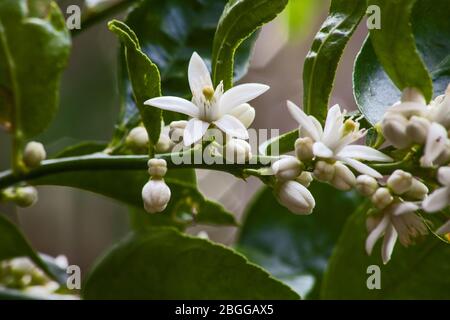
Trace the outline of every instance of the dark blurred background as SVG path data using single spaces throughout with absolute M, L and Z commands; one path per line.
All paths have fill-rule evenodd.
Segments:
M 106 29 L 106 20 L 80 34 L 74 39 L 70 62 L 63 78 L 59 113 L 47 131 L 36 139 L 44 143 L 50 155 L 67 146 L 83 140 L 110 140 L 119 105 L 116 78 L 117 39 Z M 71 263 L 79 265 L 85 273 L 95 258 L 110 245 L 122 237 L 128 231 L 128 216 L 124 206 L 112 200 L 83 191 L 58 187 L 39 187 L 40 200 L 34 207 L 27 209 L 17 209 L 8 205 L 0 205 L 0 211 L 5 212 L 18 221 L 35 248 L 39 251 L 53 255 L 65 254 Z M 276 128 L 283 132 L 294 129 L 297 124 L 285 113 L 285 102 L 288 98 L 301 106 L 302 92 L 302 65 L 314 36 L 326 16 L 330 0 L 290 0 L 293 4 L 290 11 L 284 13 L 263 28 L 255 48 L 249 74 L 241 81 L 267 83 L 272 89 L 252 104 L 257 110 L 254 128 Z M 237 181 L 231 175 L 199 171 L 198 176 L 200 187 L 206 195 L 220 201 L 240 218 L 249 199 L 258 190 L 259 182 L 251 179 L 247 182 Z M 331 104 L 338 103 L 348 110 L 356 109 L 352 92 L 351 72 L 354 59 L 367 32 L 363 22 L 350 43 L 340 64 Z M 211 239 L 229 244 L 233 242 L 236 232 L 235 228 L 220 228 L 197 226 L 189 230 L 194 234 L 205 229 Z M 0 131 L 0 171 L 9 168 L 9 142 L 7 134 Z M 58 2 L 65 13 L 68 5 L 76 4 L 82 6 L 83 1 L 65 0 Z

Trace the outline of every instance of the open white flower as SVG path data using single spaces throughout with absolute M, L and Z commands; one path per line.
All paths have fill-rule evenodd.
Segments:
M 391 257 L 395 244 L 398 238 L 402 245 L 407 246 L 411 244 L 414 238 L 420 235 L 426 235 L 428 231 L 426 226 L 422 219 L 414 213 L 414 212 L 420 208 L 415 204 L 411 202 L 396 202 L 383 209 L 381 217 L 369 217 L 367 221 L 367 226 L 370 233 L 366 240 L 366 250 L 369 256 L 372 252 L 375 244 L 380 238 L 384 236 L 381 252 L 382 254 L 382 259 L 384 264 L 388 263 Z
M 437 176 L 439 182 L 443 187 L 437 189 L 433 192 L 423 201 L 422 206 L 425 211 L 430 212 L 436 212 L 441 210 L 447 206 L 450 202 L 450 167 L 446 166 L 448 167 L 443 167 L 439 168 Z
M 360 173 L 379 178 L 383 176 L 367 165 L 358 160 L 385 162 L 391 162 L 392 158 L 371 147 L 359 145 L 350 145 L 361 138 L 365 135 L 365 130 L 359 130 L 359 124 L 351 119 L 345 120 L 344 118 L 345 114 L 341 112 L 339 105 L 336 105 L 329 109 L 324 129 L 316 118 L 307 115 L 297 106 L 288 100 L 287 105 L 292 117 L 300 124 L 300 137 L 310 137 L 313 141 L 313 152 L 316 157 L 340 161 L 353 168 Z
M 188 122 L 184 131 L 183 140 L 186 146 L 190 145 L 200 140 L 204 135 L 211 124 L 213 124 L 228 135 L 234 137 L 241 139 L 248 139 L 248 132 L 246 126 L 235 116 L 234 109 L 261 95 L 269 89 L 269 86 L 261 84 L 251 83 L 238 85 L 223 93 L 223 84 L 221 83 L 214 89 L 210 75 L 206 65 L 198 54 L 194 52 L 190 60 L 188 71 L 188 78 L 191 91 L 193 96 L 191 101 L 186 100 L 178 97 L 166 96 L 154 98 L 146 101 L 145 104 L 151 106 L 170 111 L 178 112 L 192 117 Z

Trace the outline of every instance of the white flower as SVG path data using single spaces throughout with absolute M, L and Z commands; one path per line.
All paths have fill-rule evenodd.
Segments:
M 390 205 L 393 201 L 394 199 L 390 192 L 388 188 L 382 187 L 383 188 L 378 188 L 373 195 L 372 194 L 371 200 L 375 206 L 379 209 L 383 209 Z
M 382 246 L 382 258 L 384 265 L 390 260 L 397 238 L 399 239 L 401 244 L 405 246 L 410 245 L 415 237 L 427 234 L 427 227 L 420 217 L 417 216 L 414 212 L 420 208 L 416 204 L 409 202 L 398 202 L 390 205 L 382 211 L 382 216 L 378 217 L 369 217 L 367 223 L 368 231 L 370 232 L 366 240 L 366 252 L 370 255 L 376 242 L 384 235 L 384 238 Z
M 272 164 L 272 169 L 277 179 L 281 181 L 292 180 L 296 179 L 301 174 L 302 170 L 302 166 L 300 161 L 296 157 L 290 156 L 286 156 L 278 160 Z
M 199 55 L 194 52 L 189 63 L 188 74 L 189 85 L 193 96 L 192 102 L 178 97 L 167 96 L 154 98 L 146 101 L 144 104 L 166 110 L 182 113 L 192 117 L 188 122 L 184 131 L 183 137 L 184 143 L 187 146 L 199 141 L 204 135 L 211 124 L 213 124 L 221 130 L 230 136 L 242 139 L 248 139 L 248 133 L 245 125 L 236 116 L 232 115 L 232 111 L 237 107 L 257 97 L 267 91 L 270 88 L 266 85 L 253 83 L 238 85 L 223 93 L 223 84 L 221 83 L 214 89 L 209 72 L 206 65 Z
M 233 138 L 229 138 L 229 139 L 225 146 L 225 158 L 227 161 L 227 163 L 235 163 L 242 164 L 249 160 L 252 156 L 250 144 L 245 140 Z
M 306 215 L 312 213 L 315 206 L 315 201 L 312 195 L 308 189 L 304 186 L 298 182 L 294 181 L 287 181 L 282 183 L 275 188 L 275 191 L 278 201 L 292 212 L 297 214 Z
M 359 175 L 356 179 L 356 190 L 361 194 L 365 196 L 371 196 L 375 193 L 379 186 L 377 181 L 373 177 L 366 175 Z
M 129 133 L 126 139 L 126 144 L 133 152 L 138 153 L 146 153 L 148 148 L 149 141 L 149 137 L 147 131 L 144 127 L 140 126 L 133 128 Z
M 391 158 L 377 150 L 367 146 L 357 145 L 350 145 L 365 135 L 365 131 L 358 129 L 359 125 L 351 119 L 344 121 L 344 115 L 341 111 L 338 104 L 329 109 L 324 129 L 316 118 L 307 115 L 297 106 L 288 100 L 287 106 L 293 118 L 300 124 L 300 137 L 310 137 L 313 141 L 313 152 L 315 156 L 320 158 L 338 160 L 353 168 L 358 172 L 378 178 L 383 177 L 380 173 L 358 160 L 376 161 L 383 162 L 391 162 Z
M 450 167 L 441 167 L 438 171 L 437 177 L 439 182 L 443 187 L 440 188 L 431 193 L 423 202 L 422 205 L 423 209 L 428 212 L 436 212 L 441 210 L 447 206 L 450 202 Z
M 428 133 L 425 146 L 424 155 L 420 160 L 421 166 L 426 167 L 430 167 L 434 165 L 436 161 L 439 157 L 445 150 L 447 146 L 447 130 L 440 124 L 436 122 L 433 122 L 430 127 Z
M 145 185 L 142 190 L 142 196 L 145 210 L 150 213 L 161 212 L 167 207 L 169 200 L 170 202 L 171 192 L 169 188 L 166 184 L 163 179 L 156 179 L 154 180 L 149 180 Z
M 390 176 L 387 181 L 387 185 L 390 190 L 394 193 L 398 195 L 404 194 L 405 193 L 411 189 L 413 182 L 413 178 L 411 174 L 402 170 L 397 169 Z
M 31 168 L 35 168 L 39 166 L 42 161 L 45 160 L 46 156 L 46 152 L 44 147 L 42 143 L 31 141 L 26 146 L 24 150 L 23 159 L 23 160 L 27 167 Z
M 353 172 L 346 166 L 339 162 L 334 163 L 335 168 L 334 177 L 332 178 L 331 183 L 334 187 L 338 189 L 343 191 L 347 191 L 353 188 L 353 187 L 356 183 L 356 178 Z

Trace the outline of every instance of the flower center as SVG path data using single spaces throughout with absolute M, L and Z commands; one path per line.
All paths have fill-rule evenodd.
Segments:
M 207 101 L 211 101 L 214 96 L 214 88 L 213 88 L 210 86 L 205 86 L 202 91 L 203 94 Z
M 344 123 L 343 129 L 342 132 L 342 136 L 345 136 L 358 130 L 359 130 L 359 122 L 356 122 L 352 119 L 347 119 Z

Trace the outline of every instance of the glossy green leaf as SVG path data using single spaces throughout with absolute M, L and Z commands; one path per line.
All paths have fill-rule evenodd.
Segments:
M 189 99 L 191 98 L 187 75 L 188 65 L 191 56 L 194 51 L 198 52 L 208 64 L 211 60 L 211 48 L 216 27 L 227 0 L 144 0 L 132 9 L 125 21 L 128 26 L 135 32 L 140 42 L 142 49 L 158 67 L 161 73 L 162 89 L 164 95 L 180 96 Z M 135 104 L 131 97 L 131 87 L 125 69 L 119 73 L 120 87 L 122 98 L 122 110 L 118 128 L 129 128 L 138 125 L 139 119 Z M 246 74 L 251 51 L 256 38 L 253 37 L 244 43 L 236 56 L 235 75 L 236 81 Z M 180 119 L 184 117 L 173 112 L 163 111 L 164 122 L 168 125 L 171 121 Z M 123 132 L 117 134 L 122 136 Z
M 273 156 L 284 154 L 295 150 L 295 141 L 299 138 L 299 134 L 298 129 L 291 131 L 269 140 L 261 145 L 260 152 L 265 155 L 275 155 Z
M 20 0 L 2 0 L 0 5 L 0 114 L 3 120 L 12 123 L 15 136 L 29 138 L 42 132 L 49 124 L 56 113 L 58 106 L 60 78 L 68 59 L 70 47 L 70 37 L 65 25 L 64 17 L 56 4 L 49 0 L 34 1 Z
M 328 0 L 319 1 L 315 0 L 292 0 L 288 2 L 283 14 L 284 19 L 288 28 L 290 38 L 294 39 L 298 39 L 298 37 L 303 37 L 308 35 L 311 30 L 313 26 L 314 20 L 317 15 L 322 7 L 322 6 L 327 5 Z
M 161 96 L 161 81 L 159 71 L 157 67 L 147 56 L 141 49 L 138 39 L 133 31 L 125 24 L 119 21 L 115 20 L 108 23 L 109 29 L 119 37 L 125 48 L 125 57 L 128 74 L 133 92 L 134 100 L 139 111 L 141 119 L 148 133 L 150 154 L 152 155 L 154 146 L 158 143 L 161 130 L 162 113 L 161 109 L 145 106 L 144 102 L 151 98 Z
M 62 150 L 56 154 L 53 158 L 57 158 L 72 157 L 86 155 L 95 153 L 100 152 L 106 149 L 107 145 L 107 143 L 99 141 L 85 141 L 68 147 Z
M 378 242 L 373 251 L 372 256 L 367 256 L 364 248 L 367 235 L 365 222 L 367 208 L 365 204 L 350 217 L 335 248 L 327 270 L 321 293 L 323 298 L 328 299 L 450 299 L 450 293 L 448 289 L 450 285 L 450 280 L 448 276 L 450 269 L 448 262 L 450 258 L 450 246 L 431 235 L 418 243 L 407 248 L 398 243 L 395 246 L 391 261 L 385 267 L 381 260 L 381 241 Z M 373 273 L 367 274 L 367 268 L 372 265 L 380 266 L 381 289 L 368 290 L 367 279 Z
M 225 91 L 233 86 L 233 76 L 235 71 L 234 62 L 235 53 L 241 43 L 255 32 L 259 28 L 264 24 L 274 19 L 285 7 L 288 1 L 286 0 L 229 0 L 220 19 L 214 38 L 212 60 L 212 66 L 213 82 L 217 85 L 223 80 Z
M 83 295 L 85 299 L 299 299 L 298 295 L 280 282 L 274 279 L 266 272 L 260 268 L 247 262 L 244 257 L 221 245 L 215 244 L 209 241 L 184 235 L 170 228 L 155 228 L 150 232 L 146 233 L 132 234 L 110 250 L 108 254 L 95 266 L 83 287 Z
M 314 116 L 321 121 L 325 121 L 328 107 L 329 99 L 332 89 L 337 67 L 345 47 L 365 13 L 367 7 L 365 1 L 357 0 L 332 0 L 329 15 L 323 24 L 316 36 L 304 63 L 303 76 L 303 107 L 306 113 Z
M 413 7 L 417 0 L 368 0 L 368 5 L 375 5 L 380 8 L 381 22 L 381 29 L 370 29 L 370 39 L 375 52 L 384 69 L 396 86 L 401 90 L 408 87 L 417 88 L 423 93 L 427 101 L 431 100 L 433 92 L 432 80 L 423 61 L 422 60 L 417 49 L 411 24 L 416 23 L 412 15 Z
M 19 229 L 10 221 L 5 216 L 0 213 L 0 261 L 21 257 L 28 257 L 43 271 L 51 278 L 65 284 L 65 275 L 62 275 L 54 265 L 48 264 L 49 260 L 45 257 L 45 261 L 34 251 Z
M 417 48 L 431 73 L 433 82 L 435 96 L 443 94 L 450 81 L 449 63 L 450 49 L 450 44 L 447 40 L 450 36 L 450 22 L 447 18 L 450 14 L 450 4 L 446 1 L 436 1 L 418 0 L 414 6 L 411 20 Z M 369 122 L 374 124 L 380 121 L 386 109 L 394 103 L 400 100 L 401 92 L 392 82 L 383 69 L 369 39 L 364 45 L 355 63 L 354 76 L 354 93 L 359 108 Z M 409 71 L 415 70 L 417 66 L 410 69 L 403 69 L 403 74 L 414 77 L 421 74 Z M 396 61 L 389 51 L 387 53 L 392 61 Z M 418 80 L 427 82 L 427 77 Z
M 270 189 L 263 189 L 255 198 L 247 211 L 237 245 L 250 260 L 262 266 L 274 276 L 289 285 L 304 298 L 317 298 L 323 274 L 329 257 L 347 218 L 360 203 L 360 199 L 356 194 L 340 192 L 330 186 L 316 183 L 312 185 L 310 189 L 316 200 L 316 207 L 312 215 L 306 216 L 295 215 L 277 202 Z

